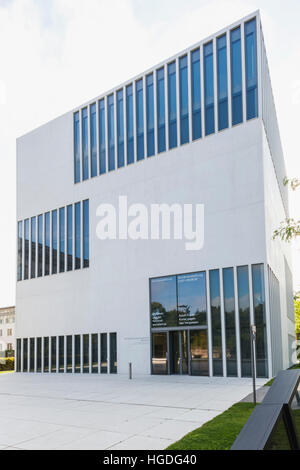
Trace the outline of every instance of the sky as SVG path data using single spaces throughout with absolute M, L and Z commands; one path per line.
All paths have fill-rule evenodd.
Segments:
M 300 0 L 290 0 L 282 7 L 282 0 L 42 0 L 0 0 L 0 221 L 0 307 L 15 304 L 16 228 L 16 138 L 65 112 L 78 106 L 162 61 L 255 10 L 260 9 L 279 123 L 286 162 L 288 176 L 300 177 L 299 131 L 300 83 Z M 295 288 L 300 285 L 300 242 L 293 244 L 294 272 Z M 291 195 L 291 213 L 296 219 L 300 211 L 300 192 Z

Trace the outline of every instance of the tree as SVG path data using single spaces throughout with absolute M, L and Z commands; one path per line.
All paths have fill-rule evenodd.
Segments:
M 299 339 L 300 341 L 300 300 L 296 300 L 295 303 L 295 310 L 296 328 L 296 333 L 297 339 Z
M 297 238 L 300 234 L 300 220 L 296 220 L 293 218 L 286 218 L 284 222 L 281 223 L 280 229 L 275 230 L 273 235 L 273 239 L 279 238 L 284 241 L 289 242 L 293 239 Z M 296 178 L 290 180 L 285 177 L 284 182 L 285 186 L 289 185 L 294 192 L 300 185 L 300 180 Z

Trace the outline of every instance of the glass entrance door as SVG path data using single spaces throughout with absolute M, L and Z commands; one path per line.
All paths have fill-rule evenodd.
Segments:
M 167 361 L 168 356 L 167 337 L 167 333 L 154 333 L 152 336 L 152 373 L 160 375 L 168 374 L 168 359 Z
M 207 330 L 195 330 L 190 332 L 190 343 L 191 365 L 191 375 L 208 376 L 209 374 L 208 348 L 207 339 Z
M 179 374 L 181 375 L 188 374 L 188 331 L 184 330 L 185 331 L 178 331 L 170 332 L 170 374 Z

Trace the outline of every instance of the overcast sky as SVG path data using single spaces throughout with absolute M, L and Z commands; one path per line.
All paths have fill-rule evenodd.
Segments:
M 261 10 L 264 32 L 287 167 L 288 175 L 300 177 L 299 128 L 300 88 L 300 0 L 290 0 L 283 5 L 283 0 L 0 0 L 0 213 L 1 217 L 0 246 L 0 307 L 15 303 L 16 212 L 15 207 L 15 142 L 17 137 L 96 96 L 211 34 L 257 9 Z M 300 243 L 294 249 L 294 283 L 300 285 Z M 299 218 L 300 194 L 291 197 L 291 209 L 294 216 L 297 208 Z

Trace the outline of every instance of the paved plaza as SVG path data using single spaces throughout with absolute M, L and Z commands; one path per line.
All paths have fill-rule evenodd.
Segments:
M 213 378 L 182 376 L 145 376 L 135 377 L 131 382 L 126 376 L 118 375 L 103 376 L 55 374 L 51 375 L 25 374 L 0 374 L 0 449 L 60 450 L 140 450 L 164 449 L 191 431 L 199 427 L 251 393 L 252 389 L 252 379 Z M 267 381 L 263 379 L 257 381 L 257 387 L 261 386 Z

